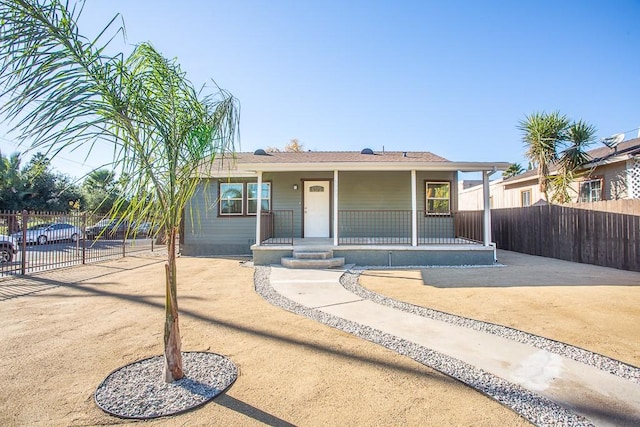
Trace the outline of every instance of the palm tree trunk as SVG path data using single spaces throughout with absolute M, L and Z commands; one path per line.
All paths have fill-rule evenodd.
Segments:
M 539 178 L 539 187 L 540 191 L 544 196 L 546 202 L 550 201 L 549 200 L 548 187 L 548 166 L 541 163 L 538 168 Z
M 164 373 L 165 382 L 169 383 L 184 377 L 181 349 L 181 340 L 179 326 L 177 296 L 177 280 L 175 243 L 176 241 L 176 228 L 171 228 L 167 234 L 167 240 L 168 261 L 165 266 L 166 272 L 166 307 L 164 339 L 164 354 L 165 358 Z

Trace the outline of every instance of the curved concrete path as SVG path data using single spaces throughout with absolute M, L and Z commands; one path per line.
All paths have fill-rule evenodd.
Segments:
M 460 360 L 540 395 L 585 418 L 595 425 L 609 426 L 640 425 L 640 384 L 609 373 L 597 368 L 554 353 L 491 334 L 420 316 L 379 304 L 351 293 L 339 283 L 344 270 L 296 270 L 273 266 L 270 273 L 270 283 L 274 290 L 286 298 L 308 308 L 376 329 Z

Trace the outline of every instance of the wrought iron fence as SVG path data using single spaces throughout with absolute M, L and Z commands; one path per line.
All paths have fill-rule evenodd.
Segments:
M 141 225 L 130 225 L 123 222 L 116 223 L 80 212 L 63 213 L 49 212 L 6 212 L 0 212 L 0 276 L 11 275 L 22 275 L 35 272 L 121 257 L 140 251 L 154 251 L 154 242 L 150 235 L 150 230 L 143 229 Z
M 271 211 L 262 212 L 261 219 L 261 244 L 266 245 L 293 245 L 293 210 L 273 210 Z
M 346 245 L 412 245 L 412 210 L 339 210 L 338 215 L 339 237 L 339 244 Z M 441 244 L 468 244 L 473 242 L 456 234 L 454 213 L 442 214 L 434 214 L 423 210 L 416 212 L 417 233 L 416 237 L 418 245 Z

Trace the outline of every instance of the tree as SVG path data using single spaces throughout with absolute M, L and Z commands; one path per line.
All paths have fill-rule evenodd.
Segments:
M 513 163 L 502 173 L 502 177 L 505 179 L 510 178 L 514 176 L 516 176 L 524 172 L 524 170 L 521 164 L 517 163 Z
M 36 153 L 24 167 L 20 168 L 21 161 L 19 153 L 14 153 L 8 159 L 0 153 L 0 210 L 6 210 L 19 211 L 24 209 L 38 211 L 56 211 L 65 212 L 69 210 L 69 202 L 80 200 L 81 196 L 78 188 L 68 176 L 56 172 L 51 169 L 49 160 L 43 153 Z
M 107 55 L 107 46 L 122 29 L 113 30 L 114 17 L 94 40 L 79 34 L 77 22 L 84 5 L 83 1 L 70 9 L 68 2 L 37 0 L 0 0 L 0 15 L 3 21 L 0 31 L 0 87 L 4 87 L 9 100 L 0 110 L 8 118 L 15 121 L 23 139 L 33 139 L 32 147 L 43 148 L 53 154 L 85 144 L 90 146 L 97 140 L 109 140 L 114 146 L 113 169 L 127 177 L 126 186 L 114 206 L 114 212 L 126 205 L 122 218 L 129 220 L 150 219 L 165 232 L 167 243 L 166 284 L 164 339 L 165 381 L 170 382 L 183 377 L 177 297 L 176 239 L 186 204 L 217 153 L 233 151 L 238 125 L 238 105 L 234 96 L 216 86 L 215 94 L 205 96 L 195 90 L 175 60 L 167 60 L 148 43 L 138 44 L 130 55 Z M 27 103 L 33 107 L 27 114 L 21 112 Z
M 305 144 L 300 143 L 298 139 L 294 138 L 295 139 L 289 140 L 291 141 L 282 148 L 284 149 L 280 149 L 276 147 L 267 147 L 265 151 L 270 152 L 299 152 L 303 151 L 304 145 Z
M 523 140 L 527 149 L 526 154 L 531 163 L 538 171 L 540 192 L 544 194 L 545 200 L 549 201 L 549 189 L 554 189 L 553 201 L 567 201 L 569 197 L 567 191 L 574 179 L 578 169 L 587 161 L 588 157 L 584 149 L 593 139 L 595 128 L 583 121 L 571 122 L 567 116 L 556 111 L 551 113 L 533 113 L 520 122 L 518 127 L 523 133 Z M 559 167 L 554 178 L 550 174 L 550 166 L 554 164 Z
M 552 201 L 559 203 L 567 203 L 571 201 L 571 195 L 569 190 L 572 189 L 571 184 L 580 175 L 579 169 L 590 160 L 585 148 L 594 141 L 596 131 L 595 127 L 581 120 L 570 125 L 567 130 L 566 137 L 567 146 L 559 154 L 557 162 L 558 172 L 551 180 L 551 186 L 554 191 Z
M 106 214 L 110 212 L 115 204 L 117 199 L 117 190 L 115 176 L 114 172 L 106 169 L 99 169 L 93 171 L 88 174 L 83 183 L 81 188 L 86 211 L 87 210 L 95 213 Z
M 10 157 L 6 157 L 0 152 L 0 210 L 10 210 L 14 211 L 22 209 L 24 196 L 25 198 L 24 183 L 22 176 L 20 166 L 21 161 L 19 153 L 13 153 Z
M 23 168 L 21 175 L 23 180 L 24 195 L 20 209 L 25 209 L 33 211 L 48 211 L 65 212 L 70 209 L 69 202 L 80 199 L 81 196 L 79 188 L 74 184 L 70 178 L 62 174 L 54 172 L 51 168 L 49 159 L 42 153 L 37 152 Z

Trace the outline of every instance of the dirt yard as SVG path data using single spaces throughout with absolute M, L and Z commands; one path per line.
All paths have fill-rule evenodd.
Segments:
M 442 268 L 418 270 L 391 270 L 368 271 L 361 276 L 360 283 L 372 291 L 406 302 L 475 319 L 504 325 L 584 348 L 640 367 L 640 273 L 631 272 L 503 251 L 498 252 L 498 261 L 506 266 L 502 268 L 483 268 L 461 269 Z
M 494 401 L 422 365 L 380 347 L 270 305 L 253 291 L 253 269 L 242 266 L 238 259 L 179 258 L 179 297 L 184 351 L 213 351 L 227 356 L 237 364 L 241 374 L 228 392 L 202 407 L 186 414 L 144 423 L 151 425 L 443 425 L 516 426 L 529 425 L 525 420 Z M 127 363 L 162 353 L 164 277 L 162 259 L 129 257 L 118 261 L 47 274 L 23 283 L 15 281 L 0 282 L 0 286 L 58 287 L 0 302 L 0 345 L 4 352 L 1 362 L 0 425 L 100 425 L 132 423 L 106 415 L 92 402 L 94 389 L 111 371 Z M 450 288 L 423 285 L 421 271 L 368 272 L 362 283 L 374 290 L 404 300 L 473 317 L 500 322 L 598 351 L 637 364 L 640 358 L 637 339 L 640 334 L 640 286 L 610 286 L 468 287 Z M 472 275 L 484 278 L 487 271 L 508 269 L 474 269 Z M 447 274 L 444 268 L 438 272 L 445 281 Z M 456 283 L 455 274 L 447 279 Z

